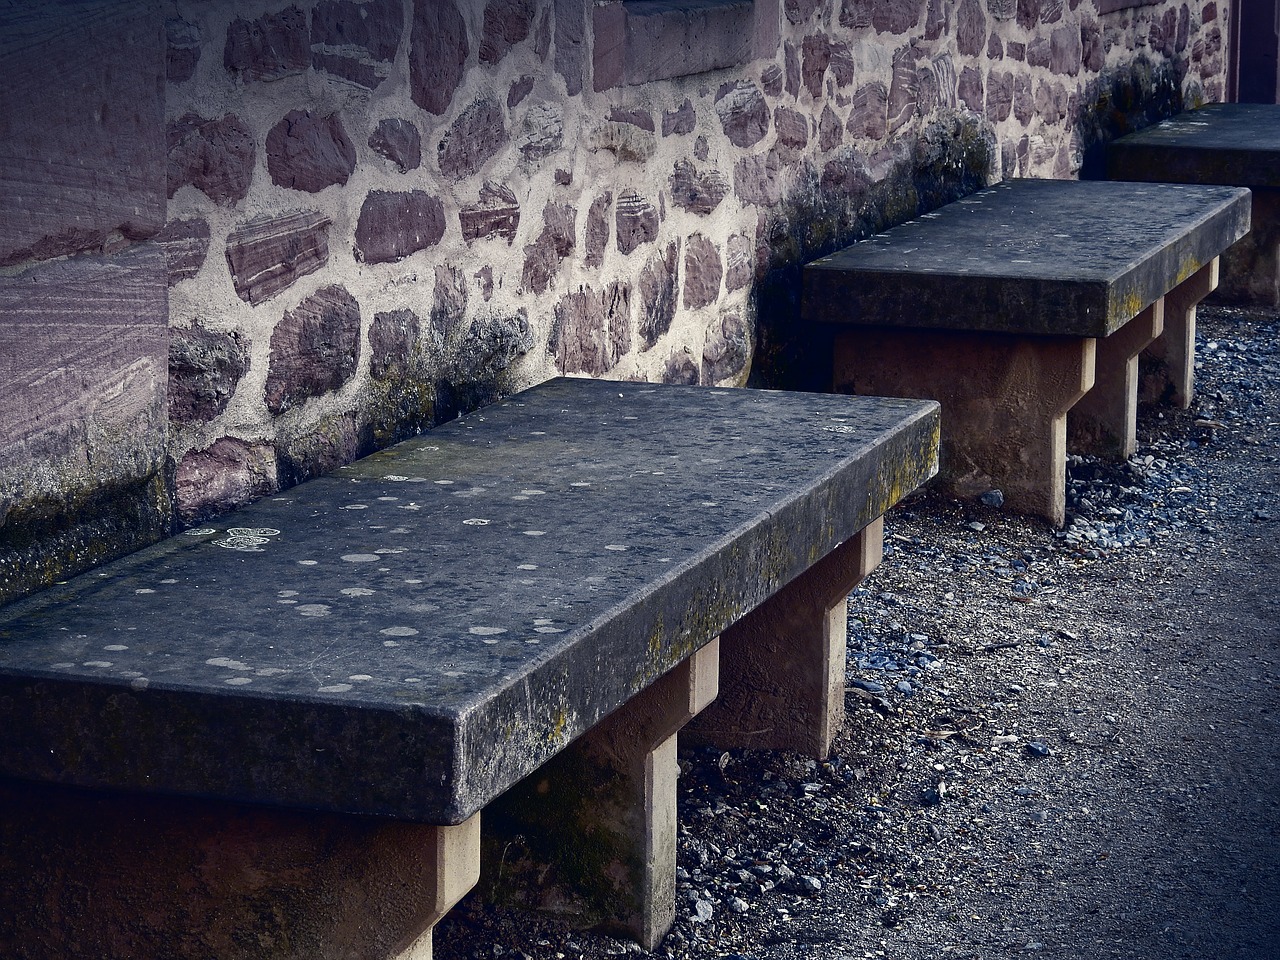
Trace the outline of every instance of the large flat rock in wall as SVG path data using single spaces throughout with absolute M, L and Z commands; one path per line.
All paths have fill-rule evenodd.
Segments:
M 1133 134 L 1118 139 L 1107 146 L 1107 175 L 1112 179 L 1231 185 L 1261 188 L 1280 188 L 1280 104 L 1210 104 L 1197 110 L 1185 112 Z
M 0 114 L 0 266 L 53 257 L 100 247 L 114 232 L 130 239 L 148 238 L 162 228 L 165 212 L 164 44 L 159 5 L 136 0 L 69 0 L 57 3 L 12 3 L 0 5 L 0 75 L 5 79 Z
M 804 311 L 807 320 L 831 324 L 965 330 L 1104 338 L 1211 261 L 1247 232 L 1250 224 L 1249 190 L 1230 187 L 1018 179 L 1003 182 L 806 265 L 804 273 Z
M 464 819 L 868 524 L 936 471 L 937 406 L 931 402 L 557 379 L 449 424 L 0 611 L 0 774 L 82 785 L 173 792 L 445 823 Z

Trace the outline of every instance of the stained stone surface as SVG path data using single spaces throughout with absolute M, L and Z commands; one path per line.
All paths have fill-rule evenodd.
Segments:
M 1213 104 L 1194 111 L 1189 111 L 1108 144 L 1107 175 L 1117 179 L 1190 183 L 1206 183 L 1253 187 L 1280 188 L 1280 104 Z
M 809 319 L 827 323 L 983 330 L 1094 337 L 1108 335 L 1225 250 L 1249 230 L 1249 191 L 1230 187 L 1071 181 L 1009 180 L 809 264 L 804 271 L 804 310 Z
M 0 611 L 0 772 L 18 777 L 394 816 L 440 823 L 459 822 L 693 652 L 929 477 L 936 470 L 937 405 L 921 401 L 562 380 L 550 382 Z
M 282 216 L 257 218 L 233 229 L 227 236 L 226 257 L 237 295 L 246 302 L 257 304 L 270 298 L 303 276 L 316 272 L 328 262 L 328 228 L 331 220 L 322 214 L 313 211 L 288 214 Z

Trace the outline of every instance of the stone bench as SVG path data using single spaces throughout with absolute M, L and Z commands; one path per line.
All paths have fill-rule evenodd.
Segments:
M 654 946 L 674 919 L 676 732 L 706 706 L 695 735 L 704 742 L 793 749 L 824 756 L 843 715 L 845 596 L 880 559 L 883 511 L 937 471 L 938 405 L 928 402 L 558 379 L 0 610 L 0 869 L 6 878 L 0 949 L 5 956 L 327 957 L 430 957 L 433 924 L 478 880 L 482 810 L 489 842 L 489 819 L 549 838 L 550 864 L 596 919 Z
M 1113 180 L 1226 185 L 1250 188 L 1252 194 L 1252 229 L 1246 238 L 1223 255 L 1222 282 L 1214 298 L 1227 302 L 1280 307 L 1280 104 L 1214 104 L 1179 115 L 1107 145 L 1106 175 Z
M 833 382 L 837 391 L 939 399 L 943 407 L 942 473 L 953 491 L 964 497 L 999 488 L 1009 508 L 1063 524 L 1065 516 L 1065 457 L 1068 438 L 1079 451 L 1123 459 L 1135 449 L 1138 354 L 1159 336 L 1170 342 L 1167 376 L 1171 382 L 1190 384 L 1194 345 L 1187 332 L 1195 305 L 1215 284 L 1217 257 L 1249 229 L 1248 191 L 1232 188 L 1012 179 L 805 266 L 802 316 L 833 332 Z

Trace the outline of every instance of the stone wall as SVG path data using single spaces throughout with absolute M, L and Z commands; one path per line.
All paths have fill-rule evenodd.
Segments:
M 167 221 L 151 245 L 167 258 L 170 326 L 167 449 L 176 518 L 188 523 L 300 480 L 555 373 L 710 384 L 820 385 L 822 361 L 797 319 L 798 266 L 815 256 L 1007 175 L 1074 177 L 1096 143 L 1192 102 L 1221 99 L 1225 76 L 1225 2 L 1174 0 L 730 0 L 697 9 L 641 0 L 165 0 Z M 139 69 L 131 53 L 114 59 L 113 76 Z M 127 224 L 116 230 L 126 243 L 149 233 Z

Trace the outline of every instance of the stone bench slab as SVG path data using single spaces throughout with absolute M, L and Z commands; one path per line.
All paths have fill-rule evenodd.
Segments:
M 1128 183 L 1058 181 L 1019 179 L 1006 181 L 806 265 L 804 280 L 805 315 L 810 321 L 849 326 L 867 325 L 1057 336 L 1106 337 L 1179 283 L 1204 267 L 1249 230 L 1249 193 L 1237 188 Z
M 1242 243 L 1236 245 L 1223 257 L 1221 286 L 1214 298 L 1227 302 L 1280 306 L 1280 104 L 1213 104 L 1181 114 L 1113 142 L 1107 146 L 1106 173 L 1113 180 L 1230 185 L 1250 188 L 1252 230 Z
M 463 821 L 871 522 L 936 470 L 937 406 L 929 402 L 560 380 L 546 384 L 0 611 L 0 774 L 84 786 L 173 793 L 450 824 Z

